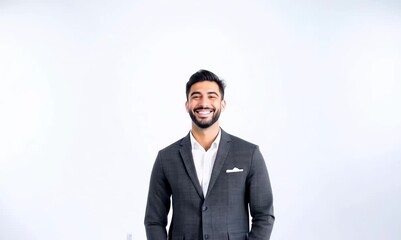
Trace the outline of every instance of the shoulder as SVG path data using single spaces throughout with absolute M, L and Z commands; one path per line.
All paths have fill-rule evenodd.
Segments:
M 178 152 L 187 141 L 191 141 L 189 139 L 189 135 L 186 135 L 186 136 L 180 139 L 164 148 L 160 150 L 159 149 L 159 154 L 163 155 L 168 154 L 170 154 Z

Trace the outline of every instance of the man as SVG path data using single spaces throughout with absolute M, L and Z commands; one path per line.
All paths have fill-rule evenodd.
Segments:
M 187 136 L 159 152 L 154 165 L 151 176 L 145 218 L 146 235 L 148 240 L 178 239 L 193 240 L 205 239 L 210 240 L 255 240 L 260 239 L 269 240 L 274 221 L 272 192 L 265 162 L 257 146 L 227 133 L 220 128 L 218 120 L 221 112 L 225 109 L 226 103 L 224 99 L 224 82 L 211 72 L 206 70 L 200 70 L 191 76 L 186 86 L 186 93 L 187 99 L 185 106 L 192 120 L 192 129 Z M 170 197 L 172 201 L 173 212 L 168 235 L 166 231 L 167 217 L 170 207 Z M 249 210 L 252 217 L 252 226 L 249 230 Z

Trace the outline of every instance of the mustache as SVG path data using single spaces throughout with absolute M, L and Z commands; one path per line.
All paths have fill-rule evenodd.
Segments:
M 198 108 L 194 108 L 193 111 L 204 110 L 211 110 L 215 111 L 215 108 L 205 107 L 196 107 Z

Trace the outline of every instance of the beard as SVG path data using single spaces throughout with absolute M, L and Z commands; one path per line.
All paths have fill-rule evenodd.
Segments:
M 190 117 L 195 124 L 200 128 L 204 129 L 209 127 L 211 126 L 218 121 L 219 117 L 221 113 L 221 110 L 216 111 L 216 109 L 213 109 L 214 111 L 212 118 L 209 120 L 199 121 L 196 117 L 194 113 L 194 111 L 199 110 L 204 108 L 197 108 L 190 111 L 189 112 Z

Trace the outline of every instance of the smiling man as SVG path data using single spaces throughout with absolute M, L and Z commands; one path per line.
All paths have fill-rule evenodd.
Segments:
M 148 240 L 178 239 L 193 240 L 207 239 L 212 240 L 258 240 L 269 240 L 274 223 L 272 191 L 269 178 L 265 163 L 257 145 L 245 141 L 227 133 L 220 128 L 218 119 L 221 113 L 225 108 L 224 92 L 225 86 L 224 82 L 211 72 L 206 70 L 200 70 L 191 76 L 186 85 L 186 93 L 187 99 L 185 106 L 192 120 L 192 128 L 186 137 L 159 151 L 151 175 L 145 218 L 146 235 Z M 166 230 L 168 213 L 170 209 L 171 199 L 173 212 L 168 235 Z M 249 214 L 252 221 L 251 228 L 249 222 Z

